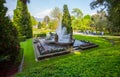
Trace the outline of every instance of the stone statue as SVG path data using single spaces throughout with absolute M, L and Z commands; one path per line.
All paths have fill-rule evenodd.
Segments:
M 54 37 L 55 42 L 58 42 L 58 37 L 57 32 Z

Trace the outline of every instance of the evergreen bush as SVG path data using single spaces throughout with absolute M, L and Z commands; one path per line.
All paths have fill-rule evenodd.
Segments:
M 16 29 L 16 28 L 11 21 L 7 15 L 6 17 L 7 7 L 3 6 L 5 5 L 3 4 L 7 2 L 4 0 L 0 0 L 0 60 L 1 62 L 5 61 L 3 62 L 8 61 L 14 62 L 16 58 L 16 57 L 19 53 L 20 45 L 18 39 L 18 33 Z

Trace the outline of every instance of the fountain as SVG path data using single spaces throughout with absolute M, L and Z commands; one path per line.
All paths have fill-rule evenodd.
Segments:
M 61 25 L 61 19 L 58 26 L 57 30 L 56 28 L 56 33 L 58 36 L 58 40 L 57 44 L 64 45 L 72 45 L 74 41 L 72 39 L 72 35 L 71 37 L 72 33 L 67 34 L 67 30 L 66 27 Z M 71 40 L 72 40 L 72 41 L 71 42 Z
M 52 36 L 50 32 L 47 36 L 48 37 L 45 41 L 45 43 L 50 44 L 55 44 L 64 46 L 67 45 L 65 46 L 69 46 L 73 45 L 74 41 L 72 38 L 72 30 L 71 33 L 67 34 L 67 30 L 66 27 L 61 25 L 61 19 L 59 22 L 58 29 L 57 27 L 56 32 L 54 36 Z M 50 38 L 50 39 L 49 40 L 49 38 Z
M 67 34 L 67 33 L 66 29 L 67 31 L 66 27 L 61 25 L 61 21 L 58 23 L 60 23 L 57 30 L 56 31 L 56 32 L 58 36 L 58 42 L 56 43 L 64 45 L 67 44 L 65 45 L 72 44 L 73 44 L 73 41 L 69 41 L 73 39 L 71 38 L 72 36 L 71 35 L 73 34 Z
M 72 48 L 72 52 L 73 51 L 77 49 L 86 49 L 98 46 L 98 45 L 95 44 L 87 41 L 80 40 L 76 40 L 72 38 L 72 28 L 70 32 L 71 33 L 67 33 L 67 29 L 66 27 L 61 25 L 61 19 L 59 22 L 58 29 L 57 27 L 56 32 L 55 34 L 51 33 L 51 32 L 47 34 L 46 38 L 41 38 L 34 41 L 34 47 L 36 59 L 42 59 L 48 57 L 59 55 L 66 54 L 66 53 L 70 53 L 69 47 L 70 48 Z

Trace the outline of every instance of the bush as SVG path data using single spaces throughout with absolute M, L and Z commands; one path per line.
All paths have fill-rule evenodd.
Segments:
M 116 36 L 120 36 L 120 33 L 113 33 L 112 35 Z
M 0 56 L 3 56 L 1 60 L 2 60 L 2 59 L 6 61 L 6 59 L 12 62 L 13 64 L 15 60 L 17 55 L 18 55 L 20 47 L 18 37 L 18 33 L 16 28 L 11 21 L 8 16 L 6 16 L 7 9 L 8 8 L 4 7 L 5 0 L 1 0 L 0 3 L 0 9 L 1 7 L 0 14 Z
M 34 37 L 45 37 L 46 35 L 46 33 L 42 33 L 38 34 L 34 34 Z
M 24 52 L 22 51 L 25 51 L 21 48 L 18 55 L 16 59 L 15 64 L 20 65 L 21 62 L 23 57 Z
M 19 41 L 21 42 L 26 40 L 26 36 L 19 36 Z

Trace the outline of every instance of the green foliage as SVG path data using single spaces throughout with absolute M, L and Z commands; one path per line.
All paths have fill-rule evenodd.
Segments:
M 92 9 L 99 8 L 97 7 L 104 6 L 102 9 L 103 10 L 106 8 L 108 12 L 108 18 L 110 22 L 109 25 L 108 25 L 110 30 L 108 31 L 112 32 L 116 32 L 119 33 L 120 31 L 120 25 L 119 27 L 120 21 L 120 0 L 94 0 L 93 3 L 92 1 L 90 5 Z M 112 28 L 111 29 L 111 27 L 112 27 Z
M 37 20 L 32 16 L 31 17 L 32 26 L 34 26 L 38 24 Z
M 39 22 L 38 24 L 38 28 L 39 30 L 42 26 L 41 22 Z
M 86 15 L 82 18 L 81 22 L 82 20 L 82 28 L 85 30 L 91 30 L 91 25 L 92 21 L 91 20 L 91 16 L 90 15 Z
M 6 16 L 7 9 L 4 5 L 5 2 L 6 4 L 5 0 L 1 0 L 0 3 L 0 10 L 1 8 L 0 13 L 0 61 L 5 61 L 3 60 L 8 61 L 13 61 L 13 64 L 15 60 L 17 55 L 18 55 L 20 47 L 18 39 L 18 33 L 15 27 L 8 17 L 9 16 Z M 1 63 L 1 67 L 5 64 L 2 65 Z
M 26 26 L 25 30 L 25 34 L 26 38 L 31 38 L 32 36 L 32 29 L 31 16 L 29 12 L 28 15 L 26 18 L 26 22 L 23 22 L 27 24 L 24 26 Z
M 72 20 L 72 26 L 74 30 L 79 30 L 83 31 L 87 30 L 91 30 L 91 25 L 92 23 L 90 15 L 85 15 L 85 16 L 81 18 L 80 17 L 76 17 L 78 18 Z
M 82 23 L 81 25 L 81 20 L 77 19 L 73 19 L 75 20 L 72 20 L 72 26 L 73 30 L 81 30 L 82 28 L 81 29 Z
M 26 38 L 31 38 L 32 36 L 32 26 L 30 13 L 28 13 L 28 11 L 27 4 L 25 4 L 20 0 L 17 1 L 17 6 L 15 10 L 14 11 L 14 17 L 13 18 L 14 24 L 16 27 L 18 31 L 20 37 L 21 36 L 26 36 Z
M 42 21 L 41 24 L 42 25 L 41 28 L 45 28 L 46 30 L 47 25 L 46 27 L 46 22 Z
M 48 24 L 44 21 L 40 22 L 38 24 L 38 29 L 45 28 L 43 29 L 48 29 L 49 27 L 49 22 Z
M 51 32 L 51 30 L 43 28 L 39 29 L 35 28 L 33 28 L 33 36 L 36 37 L 46 36 L 47 33 Z
M 34 34 L 35 37 L 46 37 L 46 33 L 40 33 L 38 34 Z
M 34 57 L 34 53 L 32 43 L 32 39 L 27 40 L 26 42 L 22 42 L 21 44 L 22 48 L 24 48 L 25 64 L 24 68 L 22 72 L 16 75 L 16 77 L 24 77 L 22 76 L 29 77 L 80 77 L 111 77 L 118 77 L 120 76 L 119 71 L 120 73 L 120 65 L 119 67 L 120 60 L 120 56 L 119 58 L 120 52 L 119 53 L 120 44 L 120 38 L 115 40 L 119 42 L 117 45 L 113 46 L 107 41 L 99 37 L 84 36 L 76 35 L 74 37 L 79 40 L 87 40 L 95 43 L 99 45 L 99 46 L 100 47 L 87 50 L 82 51 L 75 53 L 67 54 L 69 55 L 60 56 L 43 60 L 36 62 Z
M 67 33 L 71 33 L 72 29 L 71 31 L 72 27 L 71 29 L 71 17 L 69 13 L 67 5 L 64 5 L 63 7 L 63 11 L 62 22 L 62 26 L 65 26 L 67 29 Z
M 48 25 L 49 27 L 49 29 L 56 30 L 56 29 L 58 26 L 58 20 L 51 20 Z
M 19 41 L 21 42 L 26 40 L 26 36 L 19 36 Z
M 106 31 L 108 26 L 108 22 L 105 11 L 101 11 L 99 12 L 98 10 L 97 14 L 93 15 L 92 14 L 92 18 L 91 16 L 93 22 L 92 27 L 93 29 L 94 27 L 94 30 L 102 31 Z
M 19 66 L 23 58 L 24 54 L 24 50 L 21 48 L 19 51 L 18 57 L 17 55 L 16 58 L 15 64 L 18 66 Z
M 83 16 L 83 15 L 82 11 L 78 8 L 73 8 L 73 9 L 72 13 L 75 14 L 76 17 L 78 18 L 82 18 Z
M 91 30 L 91 23 L 92 25 L 91 16 L 89 15 L 85 15 L 83 18 L 83 14 L 82 11 L 78 8 L 74 8 L 72 12 L 72 13 L 75 15 L 71 17 L 73 18 L 72 21 L 72 26 L 74 30 L 78 30 L 82 31 Z

